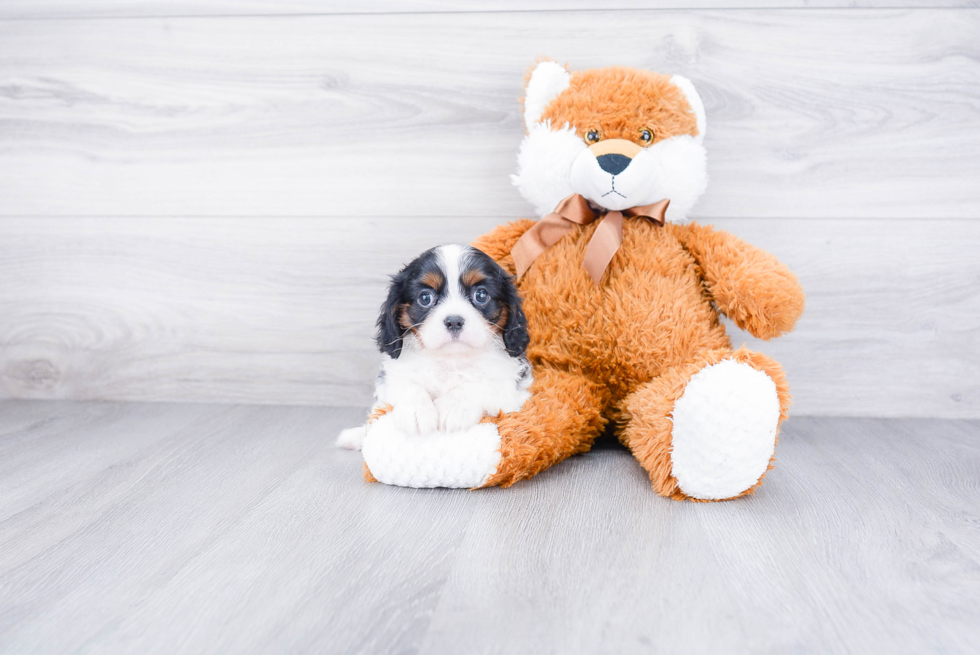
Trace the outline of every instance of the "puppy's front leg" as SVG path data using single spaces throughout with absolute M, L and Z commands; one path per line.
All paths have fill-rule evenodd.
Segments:
M 392 401 L 392 417 L 398 427 L 408 434 L 427 434 L 436 431 L 439 426 L 439 415 L 436 407 L 430 395 L 421 386 L 412 384 L 405 387 Z
M 485 399 L 481 397 L 480 389 L 475 385 L 464 384 L 457 387 L 445 395 L 436 399 L 435 405 L 438 412 L 439 428 L 446 432 L 454 432 L 468 429 L 479 423 L 486 414 Z

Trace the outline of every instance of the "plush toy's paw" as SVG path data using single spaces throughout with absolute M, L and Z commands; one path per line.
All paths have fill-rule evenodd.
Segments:
M 361 450 L 366 433 L 366 426 L 359 426 L 359 427 L 342 430 L 336 440 L 337 447 L 352 450 Z
M 439 424 L 439 414 L 432 400 L 426 396 L 402 401 L 395 404 L 391 414 L 396 425 L 407 434 L 420 435 L 428 434 L 437 431 Z
M 706 367 L 694 375 L 687 384 L 682 396 L 676 401 L 672 415 L 672 473 L 684 494 L 693 498 L 715 500 L 735 497 L 754 486 L 766 471 L 774 451 L 780 412 L 780 406 L 776 385 L 769 375 L 747 364 L 729 359 Z
M 364 460 L 372 476 L 380 482 L 391 485 L 420 488 L 444 487 L 451 488 L 472 488 L 482 486 L 495 473 L 500 462 L 500 437 L 495 423 L 482 423 L 460 432 L 441 432 L 422 435 L 410 434 L 401 430 L 391 414 L 382 416 L 368 426 L 362 449 Z
M 435 404 L 439 417 L 439 429 L 446 432 L 456 432 L 468 429 L 478 424 L 485 414 L 484 410 L 480 404 L 467 401 L 459 398 L 454 398 L 451 394 L 436 399 Z

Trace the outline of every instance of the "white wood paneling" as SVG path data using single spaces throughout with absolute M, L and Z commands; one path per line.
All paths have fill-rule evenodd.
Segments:
M 337 219 L 291 218 L 104 219 L 0 218 L 0 391 L 15 397 L 299 403 L 367 406 L 378 359 L 372 341 L 376 312 L 383 298 L 387 276 L 424 248 L 440 242 L 466 242 L 500 222 L 493 218 L 430 219 L 379 218 Z M 939 416 L 980 417 L 980 257 L 980 223 L 964 220 L 900 221 L 829 219 L 728 219 L 715 224 L 775 253 L 797 272 L 808 294 L 807 311 L 794 333 L 769 343 L 759 343 L 734 328 L 731 336 L 781 360 L 788 372 L 796 401 L 794 414 Z
M 524 69 L 542 53 L 579 67 L 624 64 L 686 74 L 698 84 L 707 106 L 711 185 L 695 214 L 776 253 L 798 272 L 808 292 L 808 311 L 795 334 L 757 347 L 782 361 L 791 376 L 798 414 L 980 417 L 980 186 L 980 10 L 968 9 L 814 9 L 828 3 L 704 1 L 697 6 L 737 9 L 678 11 L 661 1 L 651 11 L 615 11 L 586 0 L 557 8 L 549 2 L 475 4 L 444 0 L 392 4 L 386 0 L 364 3 L 262 2 L 140 3 L 100 0 L 0 3 L 0 395 L 22 397 L 344 404 L 366 405 L 377 359 L 370 339 L 386 276 L 421 250 L 437 243 L 467 240 L 501 222 L 530 214 L 508 180 L 522 132 L 517 101 Z M 642 37 L 623 44 L 623 24 Z
M 583 67 L 617 63 L 683 73 L 698 83 L 708 108 L 712 186 L 696 212 L 702 217 L 846 217 L 973 218 L 980 215 L 980 12 L 973 10 L 843 10 L 650 11 L 368 15 L 0 22 L 0 211 L 3 215 L 304 216 L 412 215 L 516 217 L 529 210 L 508 183 L 521 133 L 517 102 L 524 70 L 541 53 Z M 646 36 L 634 47 L 621 47 L 623 24 Z
M 680 0 L 616 0 L 612 3 L 594 0 L 454 0 L 148 0 L 8 0 L 0 1 L 0 20 L 209 16 L 278 15 L 301 15 L 468 12 L 514 12 L 572 10 L 607 11 L 630 9 L 682 9 L 811 8 L 906 8 L 977 7 L 979 0 L 698 0 L 691 2 Z

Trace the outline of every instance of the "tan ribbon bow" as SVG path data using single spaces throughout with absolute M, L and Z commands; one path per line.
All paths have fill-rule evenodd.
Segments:
M 623 242 L 623 217 L 644 217 L 662 226 L 665 222 L 665 212 L 669 203 L 668 198 L 649 205 L 638 206 L 621 211 L 610 211 L 597 216 L 585 198 L 577 193 L 562 200 L 553 212 L 542 218 L 519 239 L 511 251 L 515 264 L 518 280 L 526 272 L 536 258 L 557 242 L 576 225 L 588 225 L 601 217 L 601 221 L 589 242 L 582 263 L 595 283 L 599 284 L 605 269 Z

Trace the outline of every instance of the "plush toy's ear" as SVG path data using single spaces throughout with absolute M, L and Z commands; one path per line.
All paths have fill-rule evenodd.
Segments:
M 688 102 L 696 116 L 698 133 L 695 139 L 698 143 L 702 142 L 704 137 L 706 128 L 705 111 L 702 101 L 693 84 L 689 79 L 678 75 L 673 75 L 670 81 L 684 93 Z
M 525 90 L 524 107 L 524 116 L 525 124 L 528 129 L 540 121 L 542 115 L 549 104 L 569 86 L 571 77 L 570 73 L 561 65 L 553 61 L 542 61 L 536 65 L 528 79 Z
M 398 358 L 401 353 L 405 329 L 399 324 L 399 316 L 401 309 L 403 292 L 408 280 L 408 277 L 404 271 L 397 275 L 393 276 L 387 299 L 383 304 L 377 322 L 378 331 L 376 341 L 380 350 L 394 359 Z

